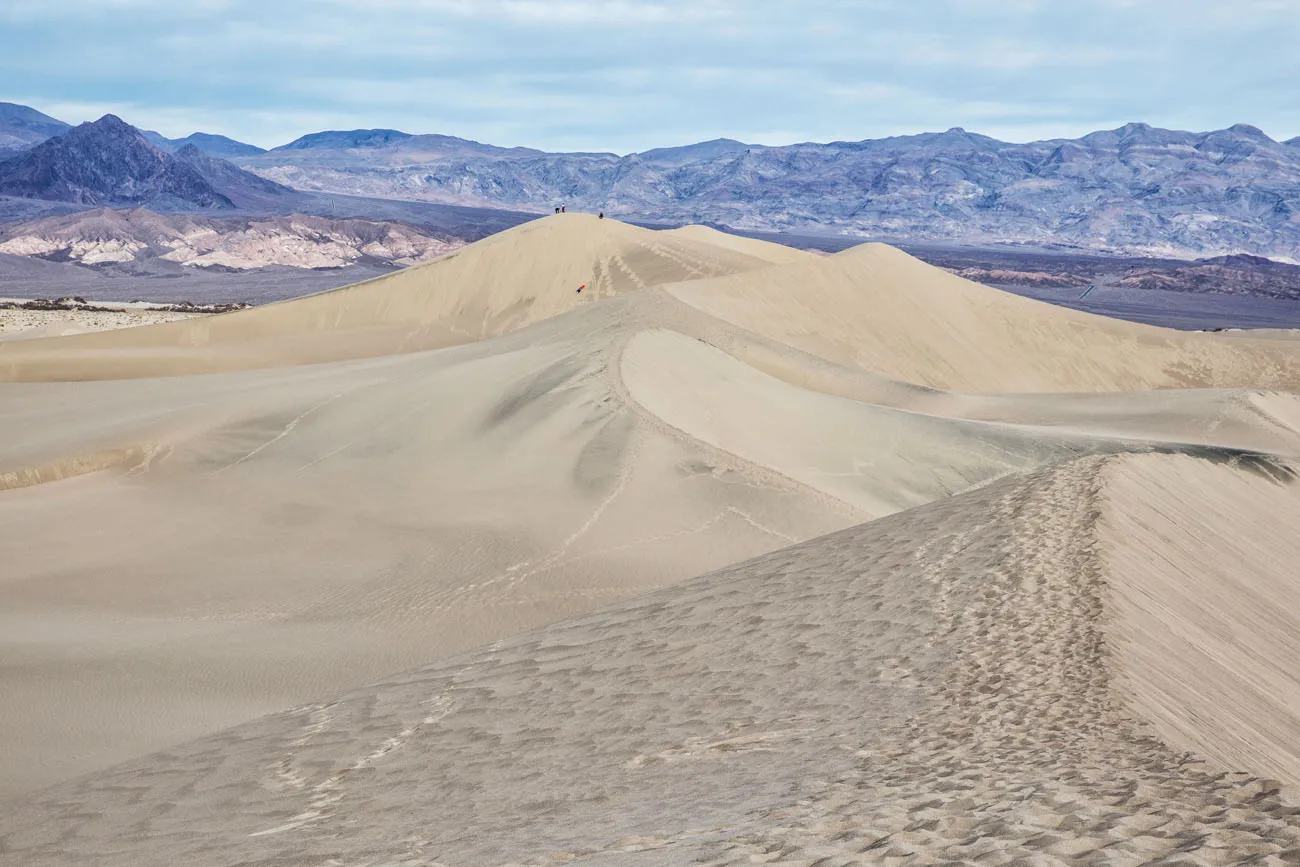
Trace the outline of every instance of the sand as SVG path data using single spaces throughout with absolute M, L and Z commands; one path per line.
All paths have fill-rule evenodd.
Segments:
M 1182 332 L 1099 317 L 990 289 L 921 263 L 899 250 L 882 244 L 865 244 L 822 259 L 791 264 L 767 271 L 761 281 L 732 276 L 667 287 L 674 295 L 712 315 L 828 359 L 917 384 L 958 391 L 1112 391 L 1180 387 L 1300 388 L 1300 365 L 1293 347 L 1247 338 L 1232 339 L 1221 334 Z
M 663 283 L 766 268 L 782 251 L 758 257 L 730 243 L 722 247 L 686 234 L 659 233 L 577 213 L 558 220 L 533 221 L 464 248 L 434 262 L 312 296 L 190 322 L 176 323 L 125 338 L 111 334 L 88 335 L 55 345 L 32 345 L 0 347 L 0 380 L 101 379 L 231 371 L 378 356 L 451 346 L 498 336 L 567 312 Z
M 664 233 L 564 214 L 510 230 L 440 261 L 339 291 L 194 322 L 0 345 L 0 672 L 0 743 L 4 743 L 0 857 L 24 864 L 398 864 L 979 862 L 1222 863 L 1300 853 L 1300 826 L 1272 778 L 1296 784 L 1293 588 L 1300 442 L 1300 345 L 1285 339 L 1179 334 L 1050 307 L 965 282 L 879 245 L 824 258 L 694 228 Z
M 1111 643 L 1145 640 L 1140 632 L 1117 638 L 1109 598 L 1115 577 L 1099 548 L 1126 543 L 1124 528 L 1113 525 L 1133 477 L 1164 477 L 1163 504 L 1194 509 L 1207 503 L 1204 490 L 1177 479 L 1252 487 L 1251 471 L 1184 457 L 1144 456 L 1120 461 L 1090 458 L 1000 482 L 806 543 L 343 695 L 323 699 L 35 796 L 0 821 L 6 853 L 25 864 L 104 863 L 579 864 L 1046 863 L 1288 863 L 1300 853 L 1300 817 L 1268 779 L 1233 771 L 1160 742 L 1115 683 L 1142 684 Z M 1229 610 L 1206 622 L 1222 630 L 1248 626 Z M 1279 476 L 1269 494 L 1295 499 Z
M 1107 529 L 1102 550 L 1111 580 L 1111 600 L 1116 611 L 1115 644 L 1122 692 L 1168 743 L 1204 756 L 1223 768 L 1248 768 L 1295 785 L 1300 782 L 1300 681 L 1295 664 L 1300 652 L 1300 637 L 1293 608 L 1300 563 L 1300 488 L 1293 470 L 1268 463 L 1247 463 L 1240 472 L 1223 473 L 1201 461 L 1173 457 L 1119 462 L 1106 492 Z

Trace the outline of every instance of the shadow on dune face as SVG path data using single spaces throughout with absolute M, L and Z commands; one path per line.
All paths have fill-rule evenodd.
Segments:
M 1268 454 L 1221 446 L 1169 444 L 1159 444 L 1138 451 L 1150 453 L 1180 455 L 1201 459 L 1215 464 L 1244 470 L 1279 484 L 1291 484 L 1297 480 L 1297 472 L 1282 459 Z
M 549 365 L 508 393 L 496 404 L 481 425 L 481 431 L 485 432 L 501 426 L 531 407 L 553 397 L 557 390 L 580 373 L 579 365 L 571 359 L 566 358 Z

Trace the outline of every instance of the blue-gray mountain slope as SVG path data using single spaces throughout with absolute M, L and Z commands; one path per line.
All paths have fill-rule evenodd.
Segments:
M 714 223 L 755 230 L 859 233 L 879 238 L 990 243 L 1048 244 L 1156 255 L 1214 255 L 1239 252 L 1300 259 L 1300 139 L 1279 143 L 1248 124 L 1201 134 L 1130 124 L 1078 138 L 1012 144 L 962 130 L 852 142 L 807 143 L 772 148 L 725 140 L 635 154 L 550 154 L 521 148 L 507 150 L 465 141 L 457 147 L 435 147 L 420 142 L 447 137 L 415 136 L 367 147 L 278 150 L 238 161 L 257 173 L 299 188 L 371 196 L 547 211 L 558 204 L 643 220 Z

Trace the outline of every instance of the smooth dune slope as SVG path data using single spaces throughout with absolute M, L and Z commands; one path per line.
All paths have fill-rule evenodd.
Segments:
M 1246 487 L 1263 499 L 1251 515 L 1267 526 L 1277 526 L 1266 505 L 1294 496 L 1289 467 L 1142 455 L 1115 463 L 1094 457 L 1027 474 L 788 548 L 566 623 L 507 639 L 475 652 L 223 732 L 33 796 L 0 817 L 0 852 L 24 865 L 303 864 L 723 864 L 974 863 L 985 864 L 1290 863 L 1300 856 L 1300 818 L 1268 779 L 1231 772 L 1165 745 L 1134 711 L 1134 696 L 1153 682 L 1115 642 L 1149 640 L 1126 629 L 1110 599 L 1126 583 L 1098 542 L 1115 543 L 1134 480 L 1159 480 L 1165 506 L 1195 510 L 1207 503 L 1207 486 Z M 1210 629 L 1226 635 L 1252 625 L 1232 605 L 1199 614 Z M 1252 724 L 1269 736 L 1288 718 L 1275 709 Z M 1212 579 L 1215 565 L 1188 561 L 1185 581 Z M 1205 733 L 1207 748 L 1233 732 Z
M 251 312 L 268 316 L 218 319 L 209 342 L 181 345 L 195 334 L 147 328 L 104 349 L 72 341 L 37 341 L 77 379 L 133 375 L 113 381 L 0 384 L 0 669 L 0 739 L 14 747 L 4 765 L 0 794 L 13 794 L 577 612 L 871 516 L 854 504 L 684 436 L 628 399 L 618 374 L 618 355 L 631 334 L 670 315 L 630 279 L 668 279 L 765 264 L 765 259 L 575 215 L 465 251 L 465 283 L 439 276 L 433 286 L 418 272 Z M 409 352 L 395 332 L 365 330 L 378 319 L 439 321 L 470 307 L 477 326 L 485 311 L 518 310 L 502 336 L 436 352 Z M 197 377 L 171 375 L 188 366 L 225 366 L 262 338 L 283 366 Z M 581 296 L 553 277 L 557 260 L 609 266 Z M 308 366 L 314 352 L 355 355 L 362 334 L 387 355 Z
M 670 237 L 689 239 L 732 250 L 756 257 L 772 264 L 786 264 L 806 261 L 817 258 L 820 254 L 724 232 L 701 225 L 689 225 L 666 231 L 661 234 Z
M 674 295 L 701 310 L 753 332 L 777 339 L 817 356 L 912 383 L 948 390 L 994 392 L 1017 391 L 1042 392 L 1113 391 L 1157 388 L 1224 387 L 1300 389 L 1300 365 L 1295 348 L 1275 341 L 1181 332 L 1113 320 L 1015 296 L 956 277 L 884 244 L 865 244 L 837 254 L 767 270 L 757 280 L 741 275 L 668 287 Z
M 681 331 L 639 331 L 622 352 L 620 374 L 630 397 L 647 410 L 692 437 L 850 503 L 867 515 L 880 516 L 960 492 L 993 478 L 1090 453 L 1116 453 L 1151 450 L 1195 451 L 1202 446 L 1300 456 L 1300 397 L 1233 391 L 1171 390 L 1154 393 L 1004 396 L 956 395 L 944 392 L 910 392 L 839 371 L 839 378 L 819 377 L 823 390 L 797 386 L 786 380 L 802 381 L 800 359 L 762 354 L 762 370 Z M 743 358 L 761 354 L 743 344 L 736 349 Z
M 607 366 L 621 305 L 485 342 L 439 352 L 209 376 L 75 383 L 8 384 L 0 391 L 0 549 L 0 737 L 9 746 L 0 788 L 12 794 L 564 617 L 867 517 L 862 511 L 773 472 L 679 435 L 623 400 Z
M 1300 586 L 1300 485 L 1293 470 L 1266 461 L 1247 461 L 1235 474 L 1187 457 L 1117 461 L 1110 470 L 1103 503 L 1105 519 L 1101 550 L 1116 610 L 1115 655 L 1124 676 L 1121 683 L 1133 706 L 1170 743 L 1205 756 L 1223 768 L 1249 768 L 1300 786 L 1300 615 L 1294 603 Z
M 956 493 L 997 476 L 1057 461 L 1094 449 L 1123 449 L 1118 443 L 1066 435 L 1053 437 L 1031 429 L 1023 430 L 899 410 L 890 406 L 854 401 L 799 388 L 757 370 L 714 347 L 675 331 L 639 331 L 622 352 L 620 374 L 630 396 L 648 411 L 697 439 L 824 492 L 875 518 Z

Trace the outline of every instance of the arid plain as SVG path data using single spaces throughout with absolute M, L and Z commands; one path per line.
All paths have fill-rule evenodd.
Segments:
M 1300 686 L 1295 664 L 1300 636 L 1300 345 L 1294 332 L 1186 333 L 1096 317 L 975 285 L 877 243 L 825 257 L 696 227 L 657 232 L 577 213 L 525 223 L 427 264 L 319 295 L 222 315 L 112 331 L 0 342 L 0 862 L 18 865 L 269 865 L 1046 863 L 1294 863 L 1300 859 Z

